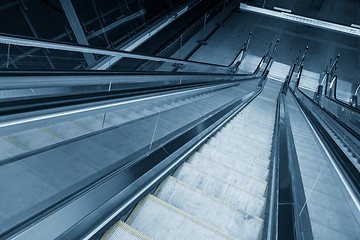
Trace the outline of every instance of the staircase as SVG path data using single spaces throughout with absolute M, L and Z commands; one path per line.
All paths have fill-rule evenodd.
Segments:
M 139 202 L 125 222 L 118 222 L 103 235 L 102 239 L 233 239 L 262 239 L 264 227 L 270 159 L 276 107 L 276 99 L 281 83 L 276 81 L 268 80 L 262 93 L 205 144 L 175 171 L 173 175 L 166 178 L 158 187 L 153 194 L 147 196 Z

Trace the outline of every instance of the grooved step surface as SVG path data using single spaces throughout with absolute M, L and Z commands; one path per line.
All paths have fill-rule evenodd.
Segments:
M 247 173 L 238 171 L 230 168 L 205 159 L 202 159 L 200 154 L 194 154 L 188 161 L 191 167 L 199 171 L 205 172 L 207 174 L 221 179 L 225 182 L 256 195 L 263 196 L 265 195 L 265 191 L 267 186 L 266 182 L 259 179 L 253 177 Z
M 252 162 L 250 163 L 245 161 L 241 161 L 241 159 L 240 158 L 232 157 L 223 153 L 217 151 L 217 150 L 210 148 L 206 148 L 208 149 L 205 149 L 201 152 L 196 153 L 199 157 L 209 159 L 207 160 L 213 163 L 211 164 L 218 164 L 227 167 L 231 169 L 236 169 L 237 171 L 246 173 L 252 177 L 260 179 L 267 182 L 269 171 L 266 167 L 264 168 L 260 168 Z
M 262 234 L 263 221 L 251 215 L 241 211 L 226 203 L 205 193 L 205 192 L 191 186 L 172 177 L 168 177 L 158 188 L 155 194 L 157 197 L 180 209 L 185 211 L 204 222 L 208 223 L 219 228 L 222 231 L 235 237 L 242 239 L 259 239 Z
M 204 172 L 196 170 L 187 164 L 185 163 L 178 169 L 174 176 L 180 180 L 186 183 L 204 191 L 209 194 L 226 202 L 241 210 L 249 213 L 258 217 L 263 218 L 264 211 L 266 199 L 260 196 L 255 195 L 248 192 L 224 181 L 220 178 L 214 176 L 208 175 Z
M 115 224 L 102 236 L 102 240 L 149 240 L 153 238 L 151 238 L 140 232 L 123 222 L 120 221 Z
M 262 93 L 256 98 L 206 143 L 201 146 L 192 156 L 175 171 L 173 175 L 166 178 L 154 192 L 155 196 L 149 195 L 137 205 L 125 223 L 155 239 L 242 239 L 258 240 L 262 239 L 263 233 L 270 160 L 276 105 L 276 97 L 281 84 L 276 81 L 268 80 Z
M 143 199 L 129 217 L 127 223 L 136 229 L 155 239 L 180 239 L 178 240 L 187 239 L 220 239 L 229 240 L 234 238 L 217 230 L 216 229 L 181 210 L 153 196 L 149 195 L 144 199 Z

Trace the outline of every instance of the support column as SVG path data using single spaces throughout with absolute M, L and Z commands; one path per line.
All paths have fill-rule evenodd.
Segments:
M 86 37 L 77 16 L 74 8 L 71 2 L 71 0 L 60 0 L 60 2 L 67 18 L 70 24 L 76 39 L 79 44 L 85 45 L 89 45 Z M 95 62 L 95 59 L 93 55 L 94 54 L 84 53 L 84 56 L 87 63 L 87 65 L 91 67 Z

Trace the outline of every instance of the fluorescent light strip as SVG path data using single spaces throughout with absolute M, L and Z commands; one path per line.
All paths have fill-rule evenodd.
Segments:
M 284 12 L 291 13 L 292 11 L 288 9 L 278 7 L 274 7 L 274 10 L 280 11 Z
M 297 23 L 311 26 L 328 30 L 330 30 L 351 35 L 353 36 L 360 37 L 360 29 L 333 23 L 315 19 L 302 16 L 284 12 L 280 12 L 266 9 L 252 6 L 245 4 L 241 3 L 240 5 L 240 9 L 245 11 L 254 12 L 261 14 L 279 18 L 291 21 Z

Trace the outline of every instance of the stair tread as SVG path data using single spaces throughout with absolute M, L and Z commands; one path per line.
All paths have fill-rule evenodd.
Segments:
M 242 239 L 260 239 L 262 234 L 263 221 L 247 213 L 242 212 L 230 205 L 216 198 L 173 177 L 168 177 L 158 188 L 155 194 L 155 196 L 170 204 L 187 212 L 197 218 L 217 228 L 226 233 L 235 237 L 239 237 Z
M 210 139 L 206 144 L 210 146 L 215 149 L 218 149 L 219 151 L 238 156 L 247 155 L 251 155 L 256 157 L 259 159 L 269 159 L 271 152 L 269 151 L 260 151 L 256 149 L 256 147 L 248 145 L 238 145 L 235 147 L 225 143 L 219 140 L 218 142 L 216 139 Z M 267 160 L 263 160 L 267 162 L 269 161 Z
M 270 171 L 266 168 L 258 168 L 256 165 L 248 163 L 239 159 L 233 158 L 227 155 L 220 152 L 218 152 L 214 150 L 214 151 L 210 152 L 210 151 L 199 152 L 195 153 L 201 156 L 201 158 L 206 158 L 206 159 L 222 166 L 236 170 L 240 172 L 244 172 L 251 176 L 255 178 L 263 181 L 267 181 L 269 172 Z
M 151 238 L 144 234 L 133 228 L 127 224 L 121 221 L 116 222 L 111 228 L 107 230 L 101 238 L 101 240 L 150 240 Z
M 218 147 L 227 149 L 236 152 L 248 151 L 255 155 L 262 156 L 267 157 L 265 156 L 270 156 L 271 146 L 271 145 L 264 147 L 264 145 L 260 146 L 255 146 L 251 144 L 250 145 L 250 141 L 244 143 L 244 141 L 239 141 L 224 137 L 219 137 L 215 136 L 207 142 L 210 145 L 214 147 Z
M 198 151 L 201 153 L 205 152 L 204 153 L 208 152 L 210 156 L 210 154 L 219 154 L 217 153 L 224 155 L 229 156 L 229 158 L 224 158 L 223 160 L 230 164 L 235 165 L 234 161 L 229 162 L 225 160 L 233 160 L 241 162 L 244 162 L 254 166 L 260 169 L 268 169 L 270 161 L 268 159 L 264 159 L 251 153 L 245 152 L 240 153 L 242 154 L 236 154 L 232 152 L 227 151 L 223 149 L 215 148 L 207 144 L 202 145 L 204 146 Z
M 263 218 L 264 211 L 266 200 L 263 196 L 255 195 L 242 189 L 236 187 L 228 183 L 223 181 L 219 178 L 207 175 L 204 173 L 194 169 L 186 163 L 185 163 L 174 173 L 174 177 L 184 182 L 193 186 L 227 202 L 240 210 L 247 212 L 260 218 Z
M 248 173 L 238 171 L 237 169 L 232 169 L 203 158 L 196 152 L 187 162 L 193 167 L 199 171 L 203 171 L 210 175 L 215 176 L 222 179 L 222 180 L 247 191 L 255 194 L 263 196 L 266 194 L 267 182 L 247 174 Z
M 236 239 L 224 233 L 223 233 L 207 224 L 179 209 L 151 195 L 147 195 L 137 206 L 130 215 L 126 222 L 133 227 L 143 232 L 147 235 L 155 239 L 210 239 L 227 239 L 225 240 Z

